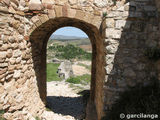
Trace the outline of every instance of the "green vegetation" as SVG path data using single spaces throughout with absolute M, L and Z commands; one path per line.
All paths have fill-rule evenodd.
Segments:
M 134 87 L 120 95 L 120 99 L 116 101 L 114 105 L 113 106 L 111 111 L 106 113 L 106 116 L 101 120 L 119 120 L 120 118 L 120 114 L 123 113 L 126 115 L 127 114 L 136 114 L 140 113 L 149 114 L 160 114 L 160 93 L 158 80 L 153 80 L 155 79 L 151 80 L 154 81 L 153 83 L 145 87 L 142 86 L 144 85 L 139 85 L 135 87 Z M 137 120 L 139 119 L 135 119 L 133 120 Z M 148 118 L 147 120 L 149 120 Z
M 55 40 L 50 40 L 48 41 L 48 45 L 52 44 L 53 42 L 55 44 L 56 43 L 60 45 L 64 45 L 71 44 L 76 46 L 83 45 L 87 45 L 91 44 L 89 39 L 87 38 L 83 39 L 73 39 L 63 40 L 61 39 L 57 40 L 59 39 Z
M 75 84 L 81 84 L 85 85 L 90 83 L 91 77 L 90 75 L 86 74 L 81 76 L 72 77 L 66 80 L 66 82 L 72 83 Z
M 63 45 L 59 45 L 49 46 L 48 50 L 53 51 L 55 51 L 55 57 L 59 58 L 60 59 L 68 59 L 68 60 L 72 59 L 76 59 L 83 60 L 81 59 L 86 60 L 91 60 L 91 58 L 92 54 L 87 52 L 80 48 L 70 44 L 69 44 L 65 46 Z
M 47 66 L 47 82 L 54 81 L 60 81 L 61 80 L 58 75 L 57 72 L 59 65 L 60 64 L 48 63 Z
M 5 120 L 5 118 L 3 116 L 4 112 L 5 114 L 4 110 L 0 110 L 0 120 Z
M 42 120 L 38 117 L 34 118 L 37 120 Z
M 107 13 L 105 11 L 103 14 L 103 17 L 106 17 L 107 15 Z
M 47 105 L 46 107 L 46 111 L 52 111 Z

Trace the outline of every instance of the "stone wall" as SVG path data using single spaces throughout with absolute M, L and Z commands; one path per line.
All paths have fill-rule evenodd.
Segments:
M 149 84 L 151 78 L 157 75 L 156 70 L 156 64 L 148 60 L 144 55 L 146 48 L 159 45 L 159 27 L 158 10 L 155 6 L 160 4 L 155 4 L 153 0 L 132 0 L 128 1 L 122 0 L 117 0 L 116 4 L 111 0 L 34 0 L 0 0 L 0 78 L 0 109 L 4 109 L 6 111 L 5 116 L 6 119 L 17 119 L 15 118 L 26 120 L 36 116 L 40 116 L 45 109 L 46 91 L 46 47 L 48 39 L 54 31 L 62 27 L 71 26 L 79 28 L 85 32 L 89 37 L 91 41 L 93 50 L 92 65 L 91 95 L 87 110 L 87 120 L 100 120 L 104 113 L 111 109 L 112 105 L 117 98 L 118 100 L 119 93 L 125 91 L 130 86 L 134 86 L 137 84 Z
M 137 85 L 142 85 L 146 86 L 152 82 L 153 78 L 157 77 L 157 66 L 156 68 L 157 63 L 152 61 L 147 58 L 146 53 L 147 49 L 152 48 L 158 47 L 159 41 L 159 29 L 158 12 L 155 3 L 151 0 L 139 1 L 133 0 L 132 0 L 119 8 L 115 10 L 110 11 L 106 16 L 106 37 L 105 41 L 106 47 L 106 74 L 107 72 L 104 88 L 104 108 L 106 112 L 112 108 L 112 104 L 119 98 L 119 94 L 126 90 L 130 87 L 133 87 Z

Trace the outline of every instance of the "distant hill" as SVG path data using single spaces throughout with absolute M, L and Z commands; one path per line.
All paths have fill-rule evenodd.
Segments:
M 50 38 L 50 40 L 58 40 L 63 41 L 70 40 L 74 40 L 87 39 L 84 37 L 71 36 L 57 35 L 52 35 Z
M 57 35 L 52 35 L 49 40 L 48 43 L 48 47 L 51 46 L 56 45 L 54 44 L 58 45 L 62 45 L 67 46 L 65 45 L 71 44 L 81 48 L 86 51 L 88 51 L 86 52 L 92 51 L 91 43 L 89 39 L 90 38 L 79 37 L 75 36 L 71 36 Z

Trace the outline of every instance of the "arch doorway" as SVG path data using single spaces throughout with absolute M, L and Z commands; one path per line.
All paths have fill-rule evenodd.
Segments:
M 52 33 L 56 31 L 58 29 L 63 27 L 70 26 L 78 28 L 85 32 L 88 36 L 91 42 L 92 46 L 92 62 L 91 79 L 90 96 L 89 101 L 87 107 L 87 115 L 90 116 L 94 116 L 97 120 L 97 116 L 102 116 L 103 106 L 103 97 L 102 99 L 103 93 L 103 83 L 105 75 L 104 63 L 105 63 L 104 57 L 105 55 L 104 50 L 103 39 L 101 34 L 98 28 L 95 26 L 91 24 L 81 20 L 77 19 L 64 17 L 59 17 L 61 18 L 50 19 L 42 24 L 41 24 L 31 33 L 30 38 L 32 49 L 32 57 L 37 80 L 40 97 L 43 102 L 46 103 L 46 94 L 47 96 L 46 89 L 46 61 L 47 51 L 46 51 L 48 40 Z
M 46 104 L 47 110 L 51 110 L 47 113 L 49 113 L 53 116 L 57 116 L 59 120 L 63 119 L 63 118 L 67 120 L 78 119 L 84 119 L 85 117 L 86 106 L 89 98 L 91 73 L 91 66 L 92 50 L 90 41 L 85 33 L 79 29 L 74 27 L 63 27 L 54 32 L 49 39 L 47 46 L 47 95 Z

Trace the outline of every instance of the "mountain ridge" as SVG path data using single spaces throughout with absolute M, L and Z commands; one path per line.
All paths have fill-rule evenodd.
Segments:
M 86 37 L 84 37 L 72 36 L 58 35 L 52 35 L 50 38 L 50 40 L 69 40 L 82 39 L 86 39 Z

